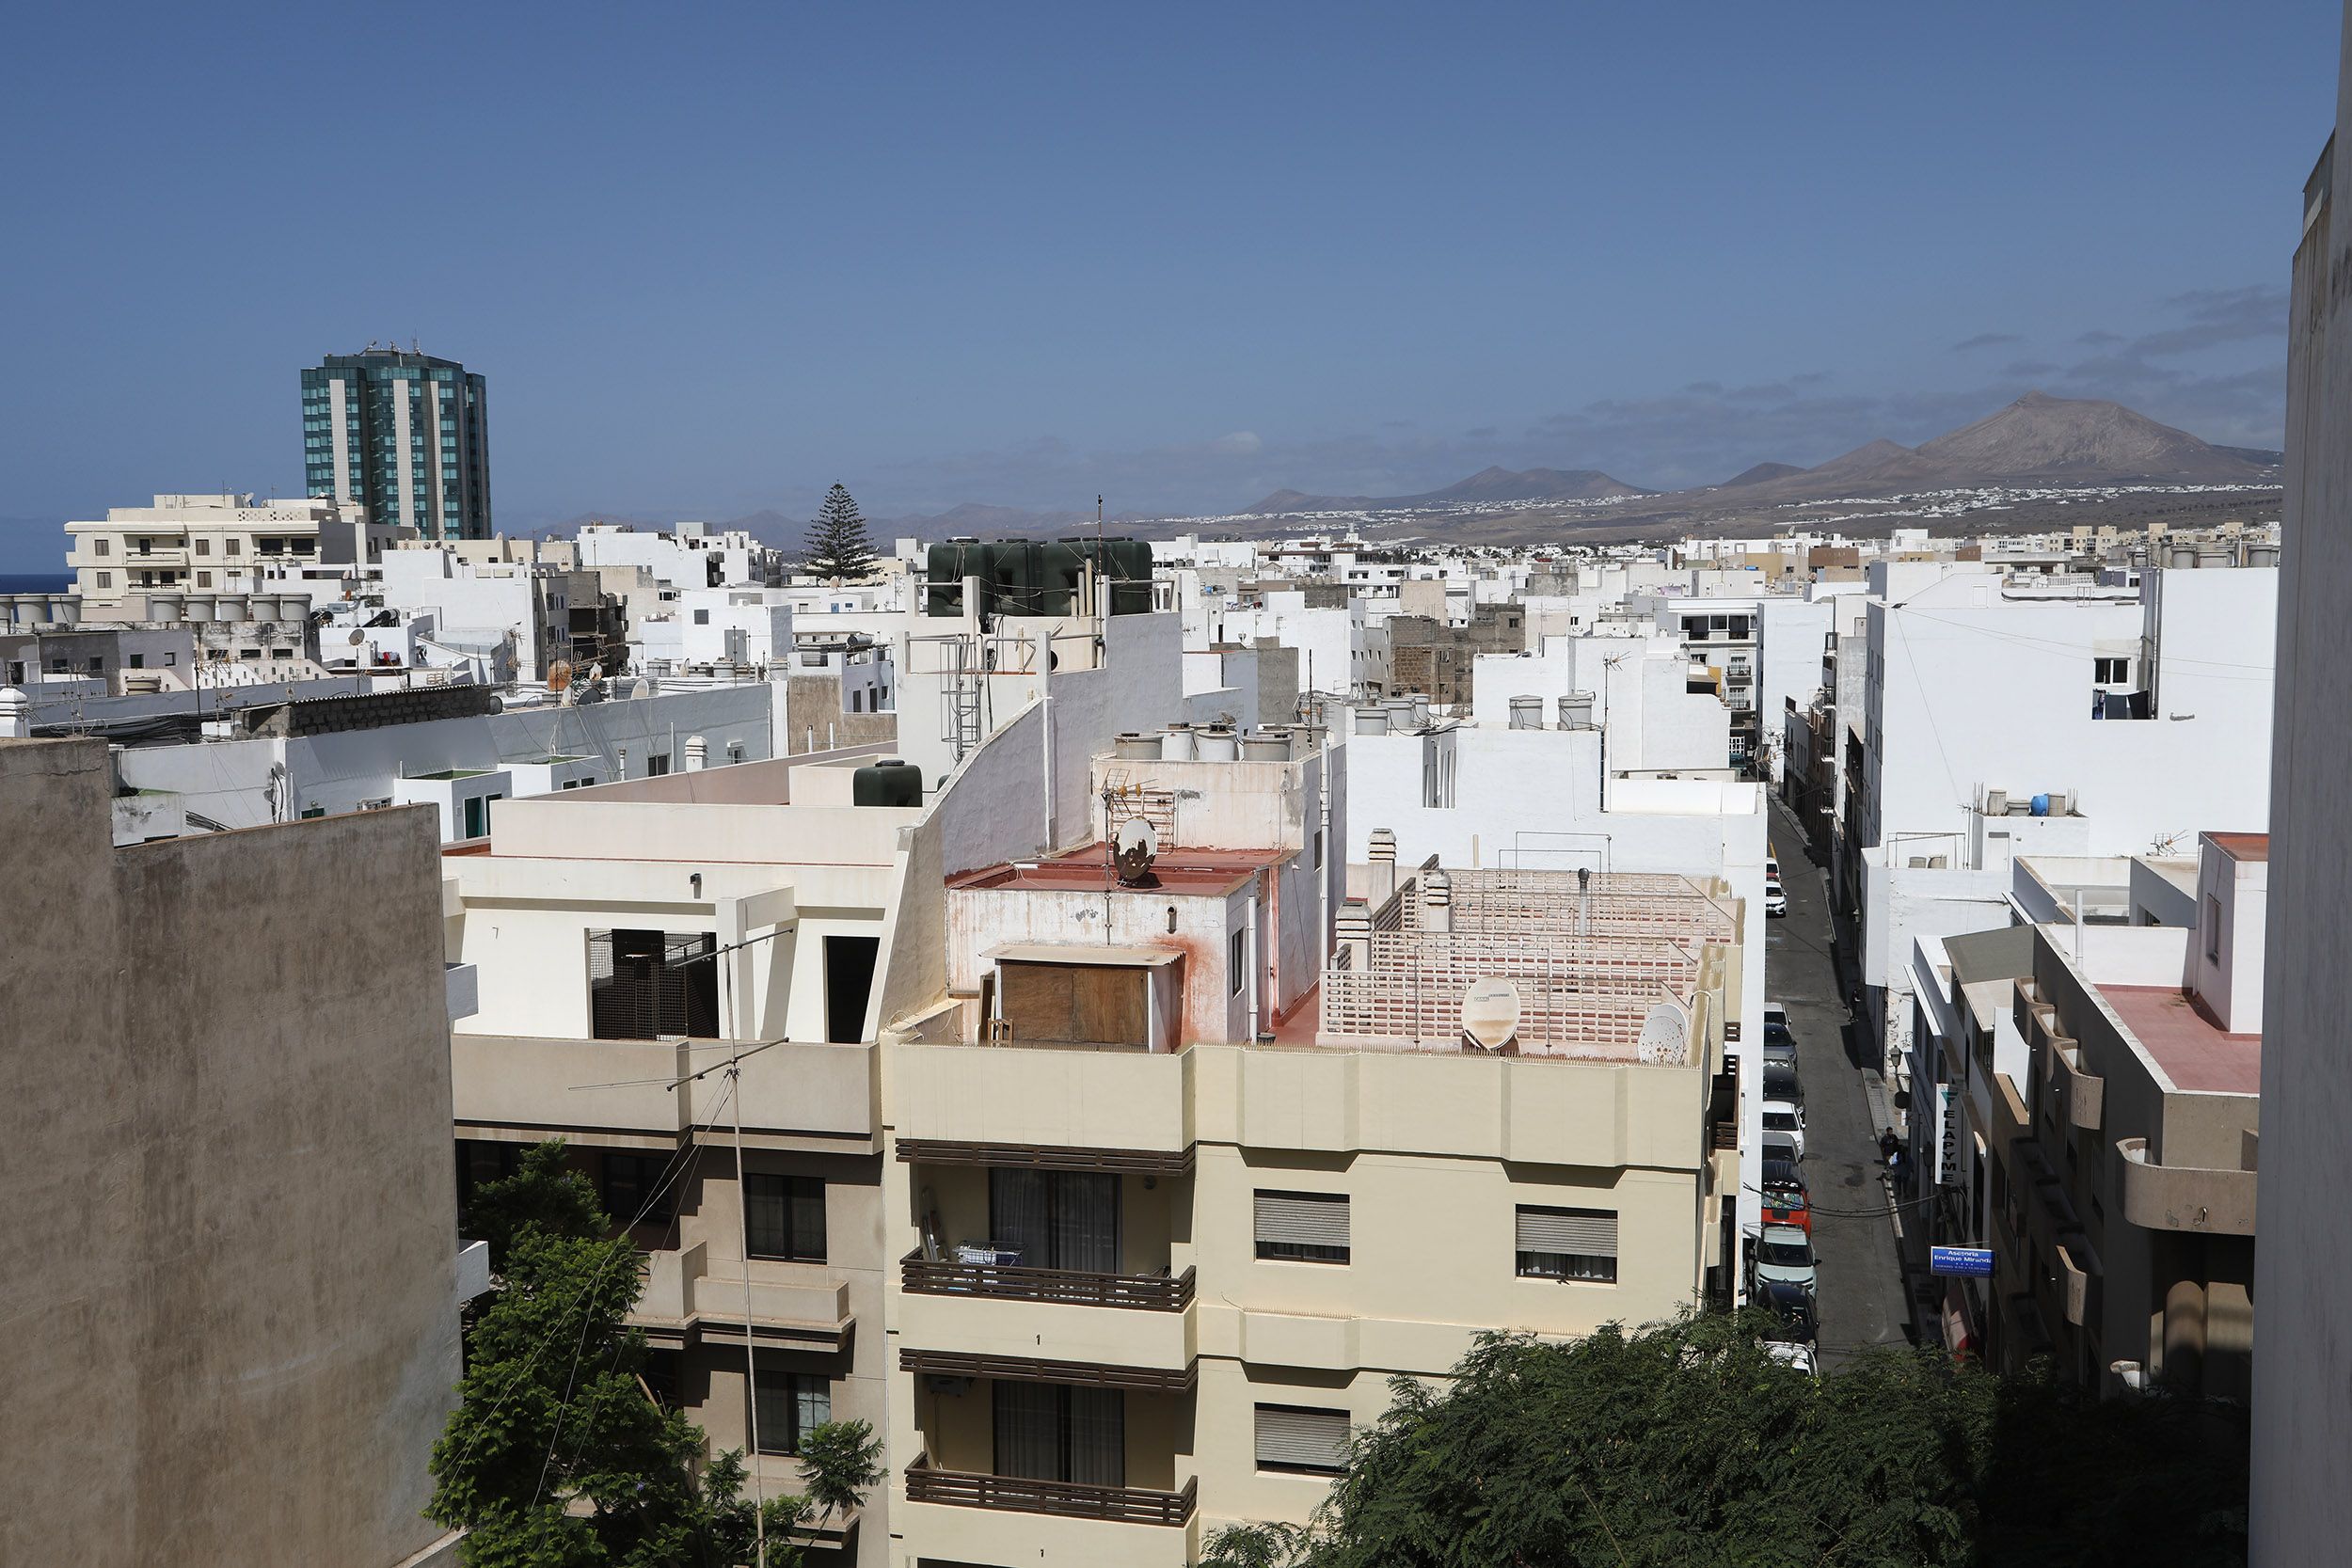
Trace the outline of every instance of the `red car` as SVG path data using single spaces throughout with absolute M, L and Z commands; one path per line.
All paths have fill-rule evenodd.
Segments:
M 1766 1226 L 1784 1225 L 1797 1227 L 1810 1233 L 1810 1212 L 1804 1193 L 1789 1190 L 1774 1190 L 1764 1193 L 1762 1199 L 1762 1223 Z

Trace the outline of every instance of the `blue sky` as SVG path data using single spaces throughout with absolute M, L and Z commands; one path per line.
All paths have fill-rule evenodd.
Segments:
M 596 511 L 652 517 L 802 514 L 838 478 L 878 516 L 987 502 L 1152 511 L 1240 506 L 1275 487 L 1385 493 L 1441 484 L 1489 463 L 1602 467 L 1642 484 L 1708 482 L 1762 459 L 1815 463 L 1880 435 L 1913 442 L 1988 411 L 2025 388 L 2116 397 L 2213 439 L 2274 445 L 2282 418 L 2284 299 L 2301 183 L 2332 122 L 2339 9 L 2325 0 L 2213 5 L 1135 7 L 319 5 L 19 8 L 0 59 L 8 374 L 0 379 L 0 570 L 52 565 L 58 520 L 172 488 L 298 489 L 297 369 L 322 353 L 412 336 L 489 376 L 496 513 L 512 529 Z

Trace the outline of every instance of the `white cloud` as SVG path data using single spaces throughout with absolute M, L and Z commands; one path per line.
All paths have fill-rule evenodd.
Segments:
M 1209 443 L 1210 451 L 1224 455 L 1246 455 L 1260 452 L 1264 443 L 1256 433 L 1249 431 L 1236 431 L 1218 437 Z

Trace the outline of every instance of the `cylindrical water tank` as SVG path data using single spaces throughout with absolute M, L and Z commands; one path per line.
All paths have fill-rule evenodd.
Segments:
M 1532 695 L 1518 695 L 1509 699 L 1509 727 L 1513 729 L 1538 729 L 1542 727 L 1542 698 Z
M 1242 741 L 1242 755 L 1246 760 L 1288 762 L 1292 755 L 1292 736 L 1289 731 L 1278 728 L 1261 729 Z
M 1587 690 L 1566 693 L 1558 700 L 1559 723 L 1563 729 L 1588 728 L 1593 726 L 1594 695 Z
M 2175 544 L 2169 546 L 2168 558 L 2169 566 L 2175 569 L 2193 568 L 2197 563 L 2197 550 L 2192 544 Z
M 1114 749 L 1117 758 L 1131 760 L 1155 759 L 1163 756 L 1163 738 L 1158 733 L 1147 734 L 1126 732 L 1117 736 Z
M 1194 732 L 1198 756 L 1201 761 L 1224 761 L 1236 760 L 1239 754 L 1237 738 L 1232 729 L 1222 725 L 1202 727 Z
M 2043 817 L 2050 815 L 2051 807 L 2051 797 L 2046 793 L 2038 793 L 2031 797 L 2030 803 L 2031 816 L 2038 817 Z
M 1359 736 L 1385 736 L 1390 730 L 1390 716 L 1385 708 L 1374 706 L 1359 708 L 1355 713 L 1355 733 Z
M 856 769 L 852 777 L 852 800 L 856 806 L 915 807 L 922 805 L 921 768 L 899 758 L 882 758 Z
M 2274 543 L 2249 543 L 2246 548 L 2246 564 L 2250 567 L 2275 567 L 2279 564 L 2280 549 Z
M 2225 546 L 2215 545 L 2207 545 L 2199 546 L 2196 552 L 2196 560 L 2198 567 L 2209 569 L 2228 566 L 2231 562 L 2231 551 Z
M 1178 723 L 1169 726 L 1161 736 L 1161 755 L 1165 760 L 1194 761 L 1199 754 L 1195 733 L 1188 724 Z

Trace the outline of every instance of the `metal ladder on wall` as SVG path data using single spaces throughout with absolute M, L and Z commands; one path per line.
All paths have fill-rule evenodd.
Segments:
M 959 763 L 981 741 L 981 675 L 970 666 L 971 642 L 960 636 L 949 642 L 950 655 L 946 675 L 946 700 L 942 708 L 943 741 L 950 745 Z

